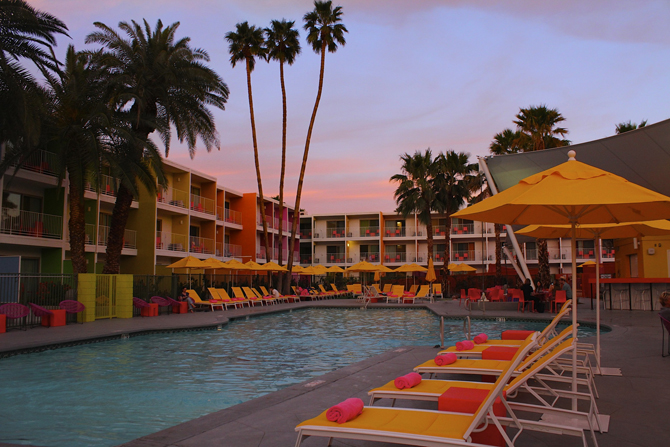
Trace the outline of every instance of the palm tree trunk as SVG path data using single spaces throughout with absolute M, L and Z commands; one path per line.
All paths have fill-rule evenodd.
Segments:
M 279 254 L 278 258 L 280 266 L 282 264 L 283 256 L 283 234 L 284 194 L 285 167 L 286 165 L 286 146 L 287 112 L 287 105 L 285 84 L 284 75 L 283 62 L 280 60 L 280 80 L 282 95 L 283 116 L 282 127 L 282 154 L 279 189 L 279 208 L 280 212 L 279 231 Z M 283 290 L 283 283 L 284 275 L 280 273 L 278 276 L 278 290 Z
M 450 262 L 450 256 L 451 226 L 452 228 L 451 221 L 451 215 L 447 213 L 445 232 L 446 236 L 445 237 L 444 263 L 443 267 L 444 275 L 448 277 L 449 273 L 448 266 Z
M 117 196 L 111 219 L 110 227 L 107 242 L 106 260 L 102 273 L 107 274 L 116 274 L 120 273 L 120 262 L 124 241 L 124 234 L 133 198 L 132 192 L 126 188 L 122 183 L 118 189 Z
M 501 224 L 494 224 L 495 238 L 495 281 L 496 285 L 502 285 L 502 267 L 501 263 L 502 257 L 501 228 Z
M 544 288 L 549 286 L 551 280 L 550 275 L 549 262 L 549 258 L 546 239 L 537 239 L 538 256 L 539 272 L 539 279 Z
M 249 106 L 251 123 L 253 147 L 254 151 L 254 157 L 260 202 L 261 215 L 263 228 L 264 242 L 266 250 L 266 259 L 272 259 L 267 257 L 271 249 L 269 242 L 267 223 L 265 211 L 265 202 L 263 193 L 262 182 L 258 152 L 257 139 L 253 104 L 253 100 L 251 82 L 251 75 L 249 59 L 247 57 L 246 61 L 248 93 Z
M 427 263 L 429 258 L 433 258 L 433 249 L 434 245 L 433 232 L 432 218 L 431 220 L 430 217 L 426 225 L 427 233 L 427 248 L 428 252 L 427 257 L 428 255 Z
M 85 254 L 85 209 L 83 192 L 74 181 L 70 181 L 69 186 L 69 202 L 70 216 L 68 224 L 70 239 L 70 253 L 73 270 L 75 274 L 87 272 L 87 268 Z
M 295 246 L 296 234 L 300 213 L 300 204 L 302 189 L 310 145 L 313 128 L 322 92 L 323 85 L 325 61 L 326 45 L 324 39 L 321 49 L 321 61 L 320 72 L 317 96 L 315 102 L 314 108 L 311 117 L 307 135 L 297 190 L 294 212 L 298 214 L 296 219 L 295 217 L 292 226 L 289 253 L 289 257 L 287 267 L 290 273 L 292 269 L 293 257 Z

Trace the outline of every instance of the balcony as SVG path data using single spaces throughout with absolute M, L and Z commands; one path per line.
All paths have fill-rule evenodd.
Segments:
M 201 237 L 189 236 L 189 252 L 199 254 L 208 254 L 213 255 L 215 252 L 215 242 L 213 239 L 205 238 Z
M 451 254 L 452 260 L 455 262 L 459 262 L 476 261 L 474 250 L 454 250 Z
M 372 226 L 368 227 L 361 227 L 359 231 L 359 237 L 378 237 L 380 233 L 380 230 L 378 226 Z
M 189 195 L 187 192 L 183 191 L 170 187 L 166 188 L 168 189 L 159 188 L 157 195 L 157 202 L 186 209 L 189 202 Z
M 312 259 L 311 255 L 300 255 L 300 264 L 307 264 L 311 265 L 312 261 Z
M 433 230 L 434 236 L 439 237 L 445 237 L 446 235 L 446 226 L 442 225 L 435 225 L 434 227 L 433 225 Z
M 591 260 L 595 259 L 595 253 L 594 249 L 583 249 L 577 248 L 577 258 L 580 259 L 584 259 Z
M 137 247 L 136 241 L 137 237 L 137 232 L 134 230 L 125 229 L 124 234 L 123 244 L 123 248 L 136 249 Z M 109 234 L 109 226 L 99 226 L 98 236 L 96 245 L 106 247 Z
M 268 229 L 277 228 L 272 226 L 275 221 L 272 216 L 267 215 L 265 216 Z M 262 214 L 259 213 L 257 216 L 257 225 L 262 228 L 263 223 L 262 218 Z
M 416 263 L 427 263 L 428 261 L 427 257 L 427 253 L 418 253 L 418 254 L 410 256 L 411 262 Z
M 169 233 L 165 232 L 157 232 L 156 237 L 156 249 L 161 250 L 166 250 L 180 252 L 185 252 L 187 246 L 188 238 L 186 235 Z
M 190 194 L 190 209 L 197 212 L 215 215 L 215 200 L 211 199 L 194 194 Z
M 225 222 L 234 224 L 238 225 L 242 225 L 242 214 L 241 212 L 230 209 L 225 209 L 224 212 L 224 218 Z
M 242 256 L 242 247 L 241 245 L 231 244 L 223 244 L 223 257 L 241 258 Z
M 267 253 L 267 251 L 265 247 L 259 247 L 256 254 L 256 259 L 257 261 L 262 260 L 267 260 L 268 258 L 266 257 Z
M 384 229 L 384 234 L 386 238 L 399 237 L 405 237 L 406 235 L 406 229 L 404 228 L 389 227 Z
M 38 150 L 26 159 L 21 167 L 22 169 L 47 175 L 54 176 L 59 175 L 54 168 L 58 165 L 56 155 L 52 153 L 42 150 Z
M 526 249 L 526 260 L 529 261 L 533 261 L 538 260 L 538 250 L 536 249 Z
M 615 249 L 613 248 L 604 248 L 602 249 L 601 258 L 604 259 L 614 259 L 615 257 Z
M 28 211 L 21 211 L 2 207 L 2 218 L 0 222 L 0 233 L 7 234 L 40 238 L 61 239 L 63 227 L 63 217 L 52 215 Z
M 385 263 L 398 263 L 402 262 L 402 263 L 406 262 L 407 257 L 407 253 L 386 253 L 384 257 Z
M 300 230 L 300 238 L 303 239 L 311 239 L 312 237 L 312 231 L 310 230 Z
M 326 238 L 344 238 L 345 236 L 345 229 L 343 228 L 328 228 L 326 231 Z
M 361 252 L 360 255 L 360 259 L 369 262 L 379 262 L 380 260 L 380 253 L 378 252 Z
M 326 264 L 340 264 L 345 262 L 346 257 L 344 252 L 340 252 L 342 253 L 330 253 L 326 255 Z
M 455 235 L 466 234 L 474 234 L 474 223 L 469 223 L 471 224 L 464 224 L 453 226 L 451 229 L 451 234 Z
M 108 175 L 101 175 L 100 183 L 100 194 L 111 197 L 116 197 L 117 192 L 120 184 L 120 180 Z M 97 193 L 95 186 L 90 183 L 86 183 L 85 189 L 92 192 Z

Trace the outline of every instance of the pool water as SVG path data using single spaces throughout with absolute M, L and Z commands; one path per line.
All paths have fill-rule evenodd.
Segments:
M 17 356 L 0 360 L 0 442 L 46 446 L 113 446 L 252 399 L 357 362 L 399 346 L 439 344 L 439 319 L 427 310 L 359 309 L 307 309 L 233 321 L 221 330 L 148 335 Z M 472 321 L 472 334 L 484 332 L 496 337 L 505 329 L 542 329 L 547 323 Z M 445 343 L 451 344 L 464 338 L 462 321 L 445 320 Z M 581 335 L 593 335 L 593 330 L 585 329 Z

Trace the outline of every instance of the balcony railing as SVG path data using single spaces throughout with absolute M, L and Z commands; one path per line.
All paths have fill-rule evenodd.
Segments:
M 208 238 L 189 236 L 189 253 L 215 254 L 214 240 Z
M 312 262 L 312 257 L 309 255 L 300 255 L 300 264 L 311 264 Z
M 360 260 L 364 260 L 368 262 L 379 262 L 380 260 L 380 253 L 378 252 L 361 252 L 360 255 Z
M 604 259 L 613 259 L 615 256 L 615 249 L 611 248 L 604 248 L 602 249 L 601 258 Z
M 57 159 L 55 154 L 42 150 L 38 150 L 29 156 L 24 162 L 21 168 L 27 170 L 51 176 L 57 176 L 56 168 L 57 164 Z
M 344 263 L 346 259 L 345 252 L 340 252 L 342 253 L 330 253 L 326 255 L 326 263 L 329 264 L 335 264 Z
M 187 247 L 188 237 L 186 235 L 163 232 L 157 232 L 156 239 L 156 249 L 174 251 L 181 252 L 185 252 Z
M 417 253 L 416 255 L 412 255 L 408 258 L 412 261 L 410 262 L 419 263 L 426 263 L 428 262 L 427 257 L 427 253 Z
M 194 194 L 190 194 L 190 209 L 194 211 L 208 214 L 215 215 L 215 200 Z
M 226 222 L 235 224 L 240 225 L 242 225 L 242 214 L 241 212 L 230 209 L 225 209 L 224 212 L 224 217 Z
M 471 224 L 466 224 L 456 225 L 452 226 L 451 230 L 451 234 L 474 234 L 474 223 L 469 223 Z
M 389 228 L 385 228 L 384 233 L 385 237 L 389 238 L 390 237 L 405 237 L 406 235 L 406 229 L 404 228 L 388 227 Z
M 559 260 L 567 261 L 571 261 L 571 248 L 564 248 L 560 249 L 554 248 L 548 248 L 549 258 L 550 262 L 553 261 L 561 261 Z
M 267 260 L 268 258 L 266 257 L 267 251 L 265 247 L 259 247 L 257 251 L 256 256 L 257 260 Z
M 390 263 L 397 262 L 406 262 L 407 257 L 407 253 L 386 253 L 384 257 L 385 262 L 392 262 Z
M 101 175 L 100 182 L 100 194 L 112 197 L 115 197 L 117 193 L 120 184 L 120 180 L 108 175 Z M 85 188 L 86 190 L 91 191 L 97 193 L 95 186 L 90 183 L 86 183 Z
M 136 240 L 137 234 L 135 230 L 125 229 L 124 233 L 123 246 L 124 248 L 135 249 L 137 248 Z M 106 226 L 99 226 L 98 236 L 97 241 L 97 246 L 106 246 L 109 234 L 110 227 Z
M 538 260 L 538 250 L 536 249 L 526 249 L 526 260 Z
M 269 230 L 276 227 L 273 227 L 274 220 L 272 216 L 266 215 L 266 222 Z M 259 213 L 257 216 L 257 225 L 262 228 L 263 223 L 262 218 L 262 214 Z
M 170 187 L 166 189 L 159 188 L 157 195 L 157 202 L 166 204 L 182 208 L 188 208 L 189 200 L 189 192 L 183 191 Z
M 360 228 L 360 234 L 359 232 L 360 237 L 378 237 L 380 233 L 380 228 L 377 226 L 369 226 L 367 227 L 363 226 L 361 227 Z
M 452 260 L 455 262 L 460 262 L 475 261 L 476 259 L 474 250 L 454 250 L 451 254 Z
M 446 236 L 446 226 L 442 225 L 434 225 L 433 228 L 434 236 Z
M 343 228 L 327 228 L 326 231 L 325 237 L 328 238 L 344 238 L 345 236 L 345 229 Z
M 41 238 L 62 239 L 63 217 L 35 212 L 27 211 L 21 211 L 2 207 L 2 218 L 0 228 L 0 233 Z
M 242 256 L 242 247 L 241 245 L 231 244 L 223 244 L 223 250 L 224 248 L 223 255 L 224 257 L 228 257 L 241 258 Z
M 300 230 L 300 238 L 303 239 L 311 239 L 312 235 L 312 231 L 310 230 Z

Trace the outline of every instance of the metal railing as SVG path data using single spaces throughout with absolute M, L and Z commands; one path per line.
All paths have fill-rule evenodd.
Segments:
M 163 232 L 156 232 L 156 249 L 173 251 L 180 252 L 185 252 L 187 248 L 188 237 L 186 235 Z
M 379 262 L 380 260 L 380 253 L 378 252 L 361 252 L 359 256 L 360 260 L 364 260 L 368 262 Z
M 384 258 L 385 262 L 392 262 L 390 263 L 397 262 L 406 262 L 407 258 L 407 254 L 405 253 L 385 253 Z
M 189 236 L 189 253 L 215 254 L 214 240 L 208 238 Z
M 451 254 L 452 261 L 457 262 L 462 262 L 473 261 L 477 260 L 474 250 L 453 250 Z
M 268 229 L 276 228 L 273 225 L 275 221 L 272 216 L 266 215 L 265 216 Z M 262 218 L 262 214 L 258 212 L 257 219 L 257 225 L 262 228 L 263 223 Z
M 340 252 L 338 253 L 330 253 L 326 255 L 326 264 L 337 264 L 344 263 L 346 259 L 346 256 L 344 252 Z
M 59 303 L 64 300 L 76 300 L 78 279 L 76 274 L 0 274 L 0 304 L 9 303 L 19 303 L 27 306 L 30 302 L 49 309 L 58 309 Z M 41 317 L 35 317 L 32 312 L 24 319 L 6 319 L 7 329 L 19 327 L 24 325 L 35 326 L 41 324 Z M 76 315 L 68 316 L 68 321 L 76 321 Z
M 536 249 L 526 249 L 526 260 L 538 260 L 538 250 Z
M 58 239 L 62 239 L 63 223 L 63 217 L 30 211 L 23 211 L 2 207 L 2 217 L 0 221 L 0 233 L 7 234 L 43 238 Z
M 136 249 L 137 247 L 136 241 L 137 237 L 137 233 L 135 230 L 125 229 L 124 233 L 123 246 L 125 248 Z M 109 234 L 110 227 L 106 226 L 99 226 L 97 244 L 99 246 L 106 246 Z
M 190 194 L 190 209 L 194 211 L 208 214 L 215 215 L 215 200 L 208 198 L 195 194 Z
M 344 228 L 327 228 L 326 230 L 325 237 L 328 238 L 344 238 L 346 233 Z
M 442 225 L 434 225 L 433 228 L 433 232 L 434 236 L 446 236 L 446 226 Z
M 470 223 L 468 224 L 464 224 L 456 225 L 452 226 L 451 230 L 451 234 L 474 234 L 475 230 L 474 225 L 474 223 Z
M 384 233 L 385 237 L 389 238 L 390 237 L 405 237 L 407 233 L 406 228 L 389 227 L 385 228 Z
M 242 256 L 242 247 L 241 245 L 231 244 L 224 244 L 224 252 L 223 256 L 228 257 L 241 258 Z
M 312 261 L 312 257 L 308 255 L 301 255 L 299 259 L 301 265 L 302 264 L 306 264 L 311 265 Z
M 378 237 L 380 233 L 380 229 L 379 226 L 361 226 L 359 232 L 359 237 Z
M 257 251 L 256 256 L 257 260 L 261 259 L 263 260 L 270 259 L 266 257 L 267 251 L 265 247 L 259 247 Z
M 601 258 L 604 259 L 613 259 L 615 256 L 615 249 L 613 248 L 603 248 L 601 254 Z
M 157 202 L 166 204 L 182 208 L 188 208 L 189 200 L 189 192 L 179 190 L 172 187 L 168 187 L 167 189 L 159 188 L 157 195 Z
M 229 209 L 225 209 L 224 214 L 225 221 L 229 223 L 233 223 L 238 225 L 242 225 L 242 214 L 241 212 Z
M 310 230 L 300 230 L 300 238 L 303 239 L 311 239 L 312 235 L 312 231 Z
M 52 176 L 57 176 L 56 167 L 58 165 L 57 161 L 56 154 L 42 150 L 38 150 L 25 159 L 21 168 L 30 171 Z

